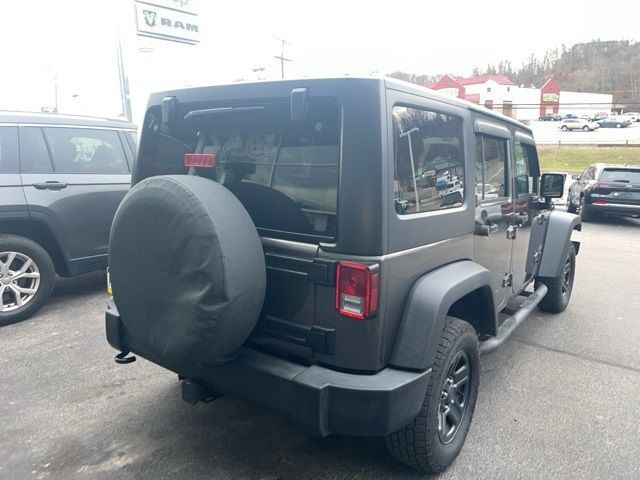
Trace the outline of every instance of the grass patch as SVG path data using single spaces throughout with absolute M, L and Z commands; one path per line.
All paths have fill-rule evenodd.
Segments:
M 640 147 L 607 147 L 585 146 L 544 146 L 538 145 L 538 152 L 542 171 L 560 171 L 574 173 L 579 173 L 583 171 L 591 164 L 600 162 L 605 163 L 613 163 L 635 165 L 640 165 Z

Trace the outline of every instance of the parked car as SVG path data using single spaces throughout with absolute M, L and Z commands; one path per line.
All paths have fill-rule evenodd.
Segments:
M 567 208 L 570 213 L 578 213 L 585 222 L 592 221 L 603 215 L 634 216 L 640 216 L 640 167 L 633 166 L 597 163 L 588 167 L 570 187 Z
M 0 118 L 0 325 L 27 319 L 46 302 L 53 288 L 56 274 L 65 277 L 106 268 L 108 240 L 111 222 L 117 206 L 129 187 L 131 166 L 136 146 L 136 127 L 132 123 L 107 119 L 49 114 L 11 113 L 3 112 Z
M 610 115 L 606 113 L 599 113 L 595 115 L 594 115 L 589 118 L 589 120 L 596 123 L 609 117 Z
M 627 112 L 620 115 L 620 117 L 622 117 L 633 122 L 640 122 L 640 113 L 636 112 Z
M 593 131 L 599 128 L 601 126 L 597 123 L 588 121 L 589 120 L 574 118 L 565 118 L 561 123 L 559 127 L 561 130 L 566 131 L 580 130 L 587 131 Z
M 562 116 L 558 114 L 544 114 L 539 117 L 539 121 L 558 121 L 562 120 Z
M 564 119 L 577 119 L 578 117 L 577 115 L 569 113 L 565 114 L 563 114 L 562 117 Z
M 603 128 L 623 128 L 627 127 L 632 124 L 631 120 L 625 118 L 615 117 L 610 117 L 603 120 L 596 122 Z
M 549 199 L 563 195 L 563 176 L 540 173 L 532 131 L 513 119 L 427 89 L 391 79 L 345 78 L 292 80 L 208 87 L 153 94 L 149 100 L 131 189 L 119 207 L 111 230 L 109 264 L 113 295 L 106 313 L 106 335 L 119 363 L 130 363 L 137 354 L 179 374 L 183 398 L 191 403 L 229 394 L 264 403 L 288 413 L 310 433 L 383 436 L 393 457 L 422 471 L 441 472 L 457 457 L 470 426 L 478 392 L 480 353 L 495 351 L 538 306 L 545 311 L 563 312 L 571 296 L 578 243 L 571 240 L 572 231 L 582 227 L 578 216 L 551 210 Z M 440 199 L 433 187 L 417 187 L 415 175 L 426 148 L 447 138 L 447 158 L 433 152 L 433 183 L 442 169 L 453 171 L 465 187 Z M 479 182 L 500 189 L 489 198 L 468 197 Z

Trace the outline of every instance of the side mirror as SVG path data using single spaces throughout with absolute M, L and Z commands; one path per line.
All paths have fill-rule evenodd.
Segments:
M 578 180 L 580 179 L 580 175 L 578 174 L 575 174 L 571 175 L 571 178 L 574 180 Z
M 541 176 L 541 191 L 540 193 L 541 197 L 548 199 L 551 198 L 562 198 L 564 194 L 564 174 L 546 173 Z

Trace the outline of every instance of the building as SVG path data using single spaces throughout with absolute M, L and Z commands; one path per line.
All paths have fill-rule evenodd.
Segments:
M 613 96 L 609 94 L 561 91 L 556 81 L 550 77 L 540 88 L 529 88 L 517 85 L 507 77 L 498 75 L 483 75 L 457 79 L 450 75 L 445 75 L 439 81 L 425 85 L 431 89 L 481 105 L 522 121 L 537 119 L 541 116 L 550 113 L 585 115 L 591 116 L 601 112 L 610 112 L 613 105 Z

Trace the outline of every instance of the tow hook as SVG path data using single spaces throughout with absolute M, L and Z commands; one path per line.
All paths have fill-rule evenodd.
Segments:
M 115 356 L 115 362 L 119 364 L 126 364 L 131 363 L 136 361 L 136 357 L 134 355 L 128 356 L 130 352 L 128 351 L 124 351 L 119 353 Z

